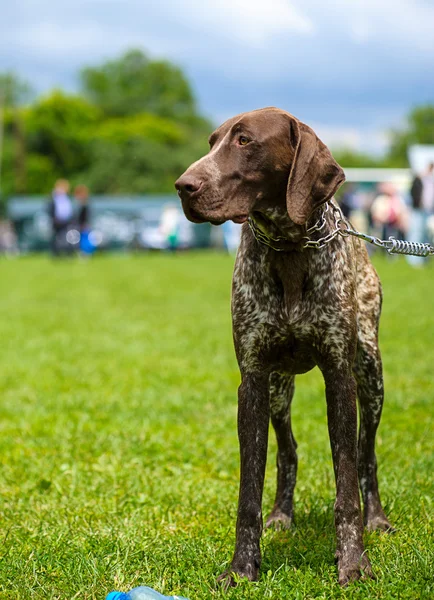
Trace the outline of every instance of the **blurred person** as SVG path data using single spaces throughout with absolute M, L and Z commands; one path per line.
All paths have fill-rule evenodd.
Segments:
M 185 249 L 193 247 L 194 243 L 194 237 L 193 224 L 186 219 L 183 214 L 181 214 L 178 229 L 178 247 Z
M 429 241 L 430 235 L 428 226 L 430 219 L 434 213 L 434 163 L 430 163 L 424 173 L 415 176 L 412 183 L 410 191 L 412 211 L 411 212 L 409 234 L 409 239 L 414 242 L 423 243 Z M 408 256 L 407 261 L 414 266 L 422 266 L 426 260 L 424 257 Z
M 346 218 L 350 218 L 353 211 L 356 207 L 356 203 L 357 201 L 355 197 L 356 189 L 353 183 L 348 183 L 345 187 L 344 191 L 339 202 L 342 212 Z
M 391 237 L 398 239 L 404 239 L 407 228 L 408 216 L 407 208 L 401 196 L 394 185 L 389 183 L 384 183 L 379 186 L 379 193 L 375 198 L 371 207 L 371 215 L 373 226 L 380 232 L 380 236 L 384 239 Z
M 177 206 L 172 204 L 169 204 L 164 207 L 160 224 L 160 231 L 164 238 L 167 248 L 172 251 L 176 250 L 178 247 L 179 230 L 181 213 Z
M 223 232 L 223 238 L 225 247 L 228 252 L 232 254 L 236 254 L 241 238 L 241 231 L 242 225 L 229 220 L 222 224 Z
M 71 199 L 69 195 L 70 185 L 66 179 L 60 179 L 56 181 L 48 206 L 48 211 L 51 221 L 52 233 L 51 250 L 53 255 L 57 256 L 63 253 L 68 254 L 73 250 L 68 243 L 67 238 L 68 229 L 72 222 L 73 218 L 73 208 Z
M 372 228 L 372 224 L 370 216 L 370 205 L 369 196 L 363 188 L 354 183 L 347 183 L 344 188 L 344 192 L 338 202 L 344 215 L 356 229 L 363 231 L 367 230 L 369 227 Z
M 76 220 L 78 229 L 80 236 L 80 250 L 82 254 L 87 255 L 93 254 L 96 249 L 95 245 L 92 242 L 91 236 L 90 221 L 89 190 L 86 185 L 80 184 L 75 187 L 74 192 L 74 197 L 78 204 L 78 208 Z
M 75 187 L 74 192 L 74 197 L 78 204 L 77 219 L 77 223 L 80 233 L 89 230 L 90 213 L 89 204 L 89 190 L 87 186 L 80 184 Z
M 8 220 L 0 220 L 0 254 L 4 254 L 10 256 L 18 254 L 18 242 L 16 233 L 13 226 L 12 222 Z

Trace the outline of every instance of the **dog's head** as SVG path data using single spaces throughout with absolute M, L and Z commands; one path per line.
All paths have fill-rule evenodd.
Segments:
M 232 117 L 213 132 L 209 138 L 210 150 L 208 154 L 190 166 L 175 184 L 187 218 L 196 223 L 208 221 L 218 225 L 230 219 L 238 223 L 244 222 L 259 203 L 265 200 L 272 203 L 285 202 L 290 219 L 298 225 L 305 224 L 314 210 L 332 197 L 344 180 L 344 172 L 333 158 L 329 150 L 309 127 L 285 111 L 274 108 L 265 108 Z

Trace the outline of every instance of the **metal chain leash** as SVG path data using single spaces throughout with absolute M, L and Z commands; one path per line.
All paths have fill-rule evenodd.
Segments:
M 335 215 L 334 229 L 325 236 L 317 240 L 312 240 L 307 237 L 303 248 L 310 248 L 321 249 L 329 243 L 339 235 L 343 237 L 353 236 L 379 247 L 386 249 L 389 254 L 412 255 L 422 257 L 426 257 L 430 255 L 434 255 L 434 247 L 428 243 L 422 243 L 398 240 L 392 236 L 385 240 L 380 239 L 380 238 L 359 232 L 353 228 L 344 216 L 339 206 L 327 203 L 320 219 L 311 227 L 307 231 L 308 234 L 322 230 L 326 221 L 325 216 L 331 207 Z
M 388 240 L 383 240 L 377 237 L 362 233 L 354 229 L 344 216 L 339 206 L 334 202 L 327 202 L 324 206 L 321 216 L 315 224 L 306 230 L 308 235 L 304 238 L 305 242 L 300 247 L 303 249 L 307 248 L 320 249 L 324 247 L 332 241 L 339 235 L 343 237 L 354 236 L 378 247 L 386 249 L 389 254 L 412 255 L 422 257 L 426 257 L 434 254 L 434 247 L 428 243 L 421 243 L 398 240 L 391 236 Z M 272 237 L 266 234 L 256 223 L 253 218 L 249 218 L 248 223 L 253 234 L 257 241 L 271 248 L 276 251 L 288 251 L 293 250 L 296 245 L 288 239 L 282 236 Z M 327 223 L 327 215 L 331 209 L 334 214 L 334 229 L 324 236 L 316 240 L 310 239 L 309 235 L 323 230 Z

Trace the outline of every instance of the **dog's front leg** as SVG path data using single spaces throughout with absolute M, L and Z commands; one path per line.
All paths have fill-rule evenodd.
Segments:
M 357 463 L 357 424 L 356 385 L 350 369 L 329 370 L 324 374 L 326 386 L 328 424 L 336 483 L 335 522 L 337 538 L 337 559 L 340 585 L 347 585 L 350 581 L 358 579 L 363 575 L 373 577 L 371 566 L 367 557 L 364 552 L 363 539 L 363 524 L 358 486 Z
M 227 586 L 235 584 L 233 574 L 247 578 L 252 581 L 257 579 L 259 569 L 261 561 L 260 540 L 263 526 L 262 515 L 262 498 L 267 452 L 269 420 L 269 389 L 268 374 L 258 374 L 244 373 L 238 392 L 238 432 L 240 448 L 240 464 L 241 468 L 235 550 L 230 570 L 218 578 Z

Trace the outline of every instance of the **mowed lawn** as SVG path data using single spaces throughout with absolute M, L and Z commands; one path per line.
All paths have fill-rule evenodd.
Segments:
M 215 252 L 176 255 L 97 256 L 94 260 L 55 262 L 44 256 L 0 261 L 0 429 L 0 599 L 104 599 L 107 592 L 146 584 L 166 594 L 181 594 L 193 600 L 225 597 L 214 581 L 229 564 L 233 548 L 239 473 L 236 410 L 239 376 L 233 352 L 230 324 L 230 289 L 233 258 Z M 380 489 L 387 514 L 397 529 L 396 535 L 366 534 L 365 541 L 378 580 L 356 583 L 343 590 L 337 584 L 333 519 L 334 482 L 327 430 L 323 382 L 317 370 L 298 378 L 293 409 L 294 432 L 299 445 L 299 474 L 295 500 L 295 526 L 288 532 L 265 531 L 262 542 L 263 560 L 259 583 L 242 583 L 227 593 L 228 599 L 283 598 L 434 598 L 433 455 L 434 367 L 434 261 L 427 269 L 413 270 L 404 261 L 379 258 L 375 261 L 384 285 L 384 306 L 381 336 L 386 385 L 386 402 L 378 439 Z M 264 514 L 272 507 L 275 484 L 275 442 L 272 434 L 264 496 Z

